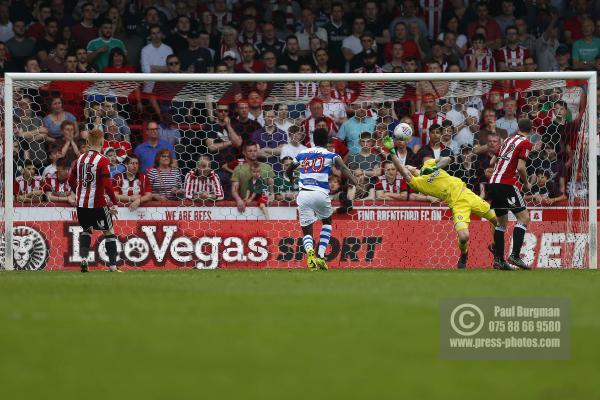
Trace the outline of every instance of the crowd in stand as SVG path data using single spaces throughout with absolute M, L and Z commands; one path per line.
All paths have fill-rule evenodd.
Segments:
M 65 177 L 73 160 L 86 150 L 86 136 L 91 129 L 102 129 L 119 200 L 134 209 L 147 202 L 186 199 L 210 204 L 225 199 L 234 200 L 242 212 L 248 204 L 258 205 L 268 218 L 267 203 L 293 200 L 298 189 L 283 178 L 282 171 L 303 148 L 312 146 L 312 131 L 322 126 L 331 133 L 330 145 L 348 164 L 361 183 L 349 189 L 336 173 L 331 178 L 332 197 L 340 200 L 342 213 L 355 200 L 433 200 L 409 190 L 379 143 L 401 121 L 413 126 L 414 140 L 395 143 L 402 162 L 419 167 L 428 157 L 453 156 L 450 172 L 464 180 L 471 189 L 485 197 L 485 184 L 491 172 L 489 161 L 507 137 L 516 133 L 518 118 L 529 118 L 534 122 L 533 147 L 528 163 L 533 188 L 526 199 L 542 204 L 552 204 L 570 197 L 586 197 L 586 186 L 576 154 L 580 150 L 582 121 L 587 103 L 585 86 L 577 81 L 533 91 L 517 82 L 504 82 L 482 96 L 448 96 L 456 82 L 418 82 L 412 97 L 373 101 L 359 100 L 360 87 L 346 82 L 296 82 L 288 88 L 294 101 L 268 101 L 274 84 L 253 81 L 249 74 L 248 83 L 230 86 L 227 97 L 204 103 L 177 102 L 155 94 L 165 90 L 159 83 L 139 85 L 124 102 L 116 97 L 82 97 L 78 84 L 22 89 L 15 93 L 15 190 L 17 202 L 74 202 Z M 319 1 L 315 0 L 211 1 L 38 0 L 0 1 L 0 73 L 11 71 L 41 72 L 168 73 L 239 73 L 422 72 L 559 71 L 600 69 L 600 2 L 581 0 L 529 0 L 475 1 L 459 0 Z

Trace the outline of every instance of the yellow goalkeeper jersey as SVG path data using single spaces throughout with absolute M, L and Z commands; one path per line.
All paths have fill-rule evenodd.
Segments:
M 451 208 L 455 205 L 455 203 L 464 191 L 467 190 L 466 185 L 463 181 L 458 178 L 452 176 L 442 169 L 439 169 L 431 174 L 412 178 L 409 184 L 410 187 L 426 195 L 429 195 L 437 198 L 444 202 Z M 424 167 L 433 167 L 436 165 L 436 161 L 432 159 L 424 162 Z

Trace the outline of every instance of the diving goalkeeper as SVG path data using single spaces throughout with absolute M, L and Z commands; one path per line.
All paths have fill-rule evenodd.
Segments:
M 461 254 L 457 264 L 458 269 L 466 268 L 468 256 L 469 226 L 471 212 L 486 219 L 496 226 L 497 222 L 495 212 L 491 210 L 490 205 L 470 190 L 463 181 L 448 174 L 443 168 L 447 167 L 451 161 L 451 157 L 443 157 L 438 160 L 427 160 L 420 171 L 415 167 L 402 165 L 395 152 L 393 139 L 388 136 L 383 139 L 383 144 L 391 153 L 391 158 L 393 163 L 404 178 L 409 186 L 423 194 L 435 197 L 446 203 L 453 213 L 454 226 L 458 237 L 458 244 Z M 507 264 L 509 268 L 499 264 L 494 263 L 494 269 L 513 269 Z

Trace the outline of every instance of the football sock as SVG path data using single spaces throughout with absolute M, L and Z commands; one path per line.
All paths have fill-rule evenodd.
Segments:
M 117 240 L 115 236 L 113 235 L 107 235 L 105 241 L 105 245 L 107 253 L 109 260 L 109 265 L 111 266 L 115 266 L 117 261 L 117 243 L 116 245 Z
M 320 235 L 320 241 L 318 251 L 318 255 L 320 258 L 324 258 L 326 249 L 330 240 L 332 228 L 332 226 L 328 224 L 324 224 L 322 227 Z
M 306 252 L 307 252 L 312 249 L 313 249 L 313 239 L 311 235 L 307 235 L 303 237 L 303 246 Z
M 88 258 L 91 242 L 91 231 L 84 230 L 81 234 L 80 239 L 80 250 L 81 258 L 85 260 L 86 259 Z
M 504 260 L 504 238 L 505 228 L 501 226 L 496 226 L 494 232 L 495 257 L 499 259 Z
M 520 254 L 523 243 L 526 230 L 526 225 L 519 223 L 517 223 L 514 228 L 513 233 L 513 244 L 512 255 L 520 258 Z
M 459 238 L 458 243 L 458 245 L 461 252 L 461 254 L 466 254 L 468 251 L 468 241 L 462 242 Z

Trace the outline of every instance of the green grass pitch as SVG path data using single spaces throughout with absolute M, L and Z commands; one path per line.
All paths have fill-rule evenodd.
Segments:
M 519 272 L 435 270 L 342 270 L 314 273 L 303 270 L 218 270 L 214 271 L 160 271 L 114 274 L 95 272 L 85 275 L 78 272 L 0 273 L 0 391 L 6 399 L 331 399 L 600 399 L 600 272 L 569 270 Z M 451 361 L 439 359 L 438 304 L 440 298 L 467 296 L 569 297 L 572 307 L 571 360 L 563 361 Z

